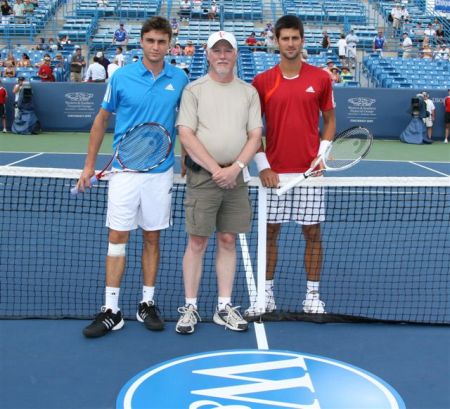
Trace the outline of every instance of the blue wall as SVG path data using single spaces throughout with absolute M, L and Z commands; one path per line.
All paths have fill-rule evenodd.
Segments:
M 349 127 L 359 125 L 369 128 L 376 138 L 398 139 L 400 134 L 408 124 L 411 119 L 409 111 L 412 97 L 424 90 L 365 88 L 336 88 L 335 93 L 337 124 L 338 132 Z M 46 83 L 32 82 L 35 110 L 44 131 L 88 131 L 100 106 L 107 84 L 79 83 Z M 433 131 L 433 139 L 438 140 L 443 139 L 444 131 L 444 112 L 443 99 L 448 93 L 444 90 L 432 90 L 428 92 L 436 105 L 436 119 Z M 12 84 L 4 84 L 9 94 L 8 113 L 10 125 L 13 115 L 13 104 Z M 114 116 L 111 116 L 110 131 L 114 125 Z

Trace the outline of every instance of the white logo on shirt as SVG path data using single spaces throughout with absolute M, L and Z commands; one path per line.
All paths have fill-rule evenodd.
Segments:
M 311 86 L 309 86 L 306 90 L 307 93 L 315 93 L 315 91 L 313 87 Z
M 171 83 L 169 84 L 164 88 L 167 90 L 171 91 L 175 91 L 175 89 Z

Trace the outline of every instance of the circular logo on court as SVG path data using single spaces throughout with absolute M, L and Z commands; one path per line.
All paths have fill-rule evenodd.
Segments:
M 117 399 L 117 408 L 134 409 L 142 408 L 201 409 L 223 408 L 234 409 L 299 408 L 308 409 L 330 408 L 361 409 L 405 408 L 405 404 L 397 392 L 389 385 L 379 378 L 364 370 L 342 362 L 318 356 L 287 351 L 265 350 L 234 350 L 210 352 L 178 358 L 155 366 L 138 374 L 123 387 Z

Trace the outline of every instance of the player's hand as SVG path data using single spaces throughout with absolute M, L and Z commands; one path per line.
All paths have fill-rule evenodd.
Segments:
M 270 168 L 262 170 L 259 174 L 259 175 L 261 182 L 264 187 L 276 188 L 278 187 L 280 182 L 279 175 L 275 172 L 274 172 Z
M 240 172 L 240 168 L 235 164 L 232 165 L 225 168 L 220 168 L 212 174 L 212 178 L 215 183 L 220 187 L 224 189 L 230 189 L 234 188 L 237 184 L 236 179 Z
M 79 192 L 83 192 L 87 189 L 91 187 L 91 183 L 90 181 L 91 177 L 95 174 L 95 170 L 90 168 L 84 168 L 81 174 L 76 186 Z
M 321 170 L 325 168 L 324 164 L 322 160 L 319 161 L 319 156 L 317 156 L 311 163 L 310 167 L 314 167 L 315 170 Z M 324 175 L 323 174 L 323 172 L 318 172 L 311 175 L 311 176 L 315 177 Z

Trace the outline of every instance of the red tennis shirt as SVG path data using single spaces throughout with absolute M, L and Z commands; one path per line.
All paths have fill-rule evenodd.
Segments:
M 317 155 L 320 142 L 319 127 L 319 121 L 320 111 L 327 111 L 334 108 L 334 102 L 332 84 L 329 74 L 320 68 L 307 64 L 303 62 L 298 77 L 291 79 L 284 78 L 278 65 L 256 76 L 253 83 L 259 94 L 262 112 L 265 117 L 266 127 L 266 154 L 272 169 L 278 173 L 297 173 L 304 172 L 309 168 L 312 161 Z

